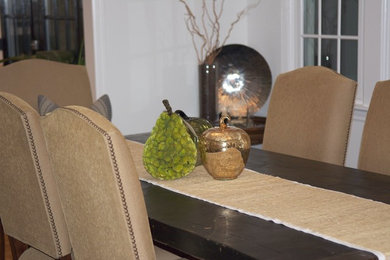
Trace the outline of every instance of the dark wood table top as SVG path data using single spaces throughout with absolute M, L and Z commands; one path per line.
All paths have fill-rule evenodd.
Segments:
M 377 259 L 374 254 L 345 246 L 268 221 L 183 195 L 165 189 L 145 182 L 141 182 L 149 217 L 153 238 L 158 243 L 172 249 L 177 250 L 195 258 L 204 259 Z M 310 185 L 327 189 L 334 190 L 390 204 L 390 176 L 382 175 L 305 159 L 279 154 L 252 148 L 246 167 L 259 172 Z M 126 135 L 127 139 L 144 143 L 149 134 Z

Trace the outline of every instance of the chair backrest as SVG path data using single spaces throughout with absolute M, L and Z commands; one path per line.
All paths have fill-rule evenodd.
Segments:
M 50 98 L 52 101 L 61 106 L 68 105 L 78 105 L 90 107 L 93 101 L 87 72 L 85 66 L 75 65 L 39 59 L 28 59 L 22 61 L 16 62 L 0 68 L 0 91 L 11 93 L 17 96 L 25 101 L 38 111 L 38 95 L 42 94 Z
M 43 133 L 41 128 L 39 116 L 33 108 L 21 99 L 9 93 L 0 92 L 0 201 L 0 215 L 5 233 L 55 258 L 61 257 L 70 254 L 70 243 L 58 193 L 52 173 Z
M 278 76 L 274 85 L 269 106 L 262 149 L 271 151 L 339 165 L 343 165 L 344 163 L 357 83 L 325 67 L 313 66 L 307 66 Z
M 372 96 L 370 105 L 368 110 L 362 137 L 358 168 L 364 170 L 390 175 L 390 80 L 377 82 Z
M 83 107 L 74 106 L 57 109 L 43 118 L 41 122 L 54 170 L 55 177 L 60 194 L 75 259 L 154 259 L 155 255 L 142 190 L 131 154 L 121 133 L 107 119 L 93 111 Z

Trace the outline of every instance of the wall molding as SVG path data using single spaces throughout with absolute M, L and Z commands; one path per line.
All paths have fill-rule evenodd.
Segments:
M 381 80 L 386 80 L 390 79 L 390 16 L 390 1 L 388 0 L 382 0 L 381 17 L 381 60 L 380 65 L 381 63 L 381 69 L 380 74 Z
M 93 27 L 93 0 L 82 0 L 83 9 L 84 43 L 85 54 L 85 58 L 86 66 L 90 82 L 92 95 L 93 98 L 96 98 L 96 94 L 95 65 L 94 41 L 93 38 L 95 33 Z
M 105 93 L 107 93 L 105 81 L 105 72 L 104 67 L 105 61 L 104 59 L 106 46 L 105 48 L 104 31 L 104 27 L 105 23 L 104 16 L 105 18 L 104 11 L 104 0 L 92 0 L 92 18 L 94 35 L 93 36 L 94 53 L 95 67 L 95 80 L 96 96 L 98 97 Z
M 359 0 L 359 6 L 358 33 L 358 73 L 357 80 L 359 84 L 356 93 L 355 104 L 363 106 L 364 100 L 364 65 L 363 67 L 364 61 L 364 52 L 365 44 L 364 46 L 365 25 L 364 27 L 365 21 L 365 12 L 364 8 L 365 6 L 363 2 Z
M 300 13 L 298 9 L 299 5 L 299 1 L 293 0 L 284 0 L 281 5 L 282 9 L 281 22 L 281 58 L 282 56 L 281 71 L 284 72 L 289 71 L 295 69 L 299 66 L 299 52 L 300 45 L 299 42 L 299 36 L 297 39 L 297 35 L 299 35 L 299 22 L 296 21 L 299 17 Z
M 367 112 L 367 108 L 362 106 L 356 106 L 356 104 L 353 113 L 352 119 L 355 121 L 359 121 L 364 123 L 366 118 Z

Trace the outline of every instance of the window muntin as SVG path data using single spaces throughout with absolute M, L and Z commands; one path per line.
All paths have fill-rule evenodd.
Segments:
M 328 67 L 352 79 L 357 80 L 358 54 L 358 12 L 359 0 L 303 0 L 303 26 L 302 30 L 303 66 L 309 66 L 318 65 Z

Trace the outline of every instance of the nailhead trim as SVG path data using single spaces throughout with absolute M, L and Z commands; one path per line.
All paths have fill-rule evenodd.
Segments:
M 345 165 L 347 151 L 349 138 L 351 128 L 351 124 L 353 115 L 354 105 L 356 94 L 356 88 L 355 88 L 353 96 L 354 97 L 353 99 L 352 106 L 350 108 L 350 112 L 349 125 L 347 133 L 347 136 L 345 141 L 344 152 L 343 164 L 341 165 Z M 331 72 L 339 76 L 341 76 L 345 78 L 348 78 L 333 70 L 331 70 Z
M 61 245 L 56 226 L 49 198 L 48 197 L 45 181 L 43 177 L 39 159 L 36 148 L 35 143 L 29 122 L 28 118 L 25 112 L 10 101 L 4 97 L 0 95 L 0 99 L 15 110 L 19 112 L 23 118 L 24 122 L 25 129 L 27 130 L 28 138 L 30 144 L 34 159 L 34 164 L 37 171 L 39 180 L 43 194 L 46 208 L 48 212 L 49 217 L 49 221 L 51 226 L 54 237 L 57 250 L 57 254 L 62 258 L 62 250 Z
M 344 153 L 343 165 L 345 165 L 347 152 L 349 137 L 351 129 L 351 125 L 353 116 L 354 105 L 356 94 L 356 87 L 354 93 L 353 98 L 354 96 L 352 103 L 352 107 L 351 105 L 350 110 L 349 125 L 345 142 Z
M 62 109 L 68 110 L 74 113 L 81 118 L 85 120 L 100 133 L 105 137 L 108 143 L 110 154 L 111 159 L 113 166 L 118 187 L 120 194 L 123 209 L 127 224 L 129 234 L 131 238 L 131 242 L 134 249 L 134 252 L 136 259 L 140 260 L 137 247 L 135 235 L 133 229 L 131 220 L 123 187 L 121 176 L 118 165 L 111 137 L 108 133 L 98 126 L 89 118 L 85 115 L 78 111 L 74 109 L 66 107 Z

